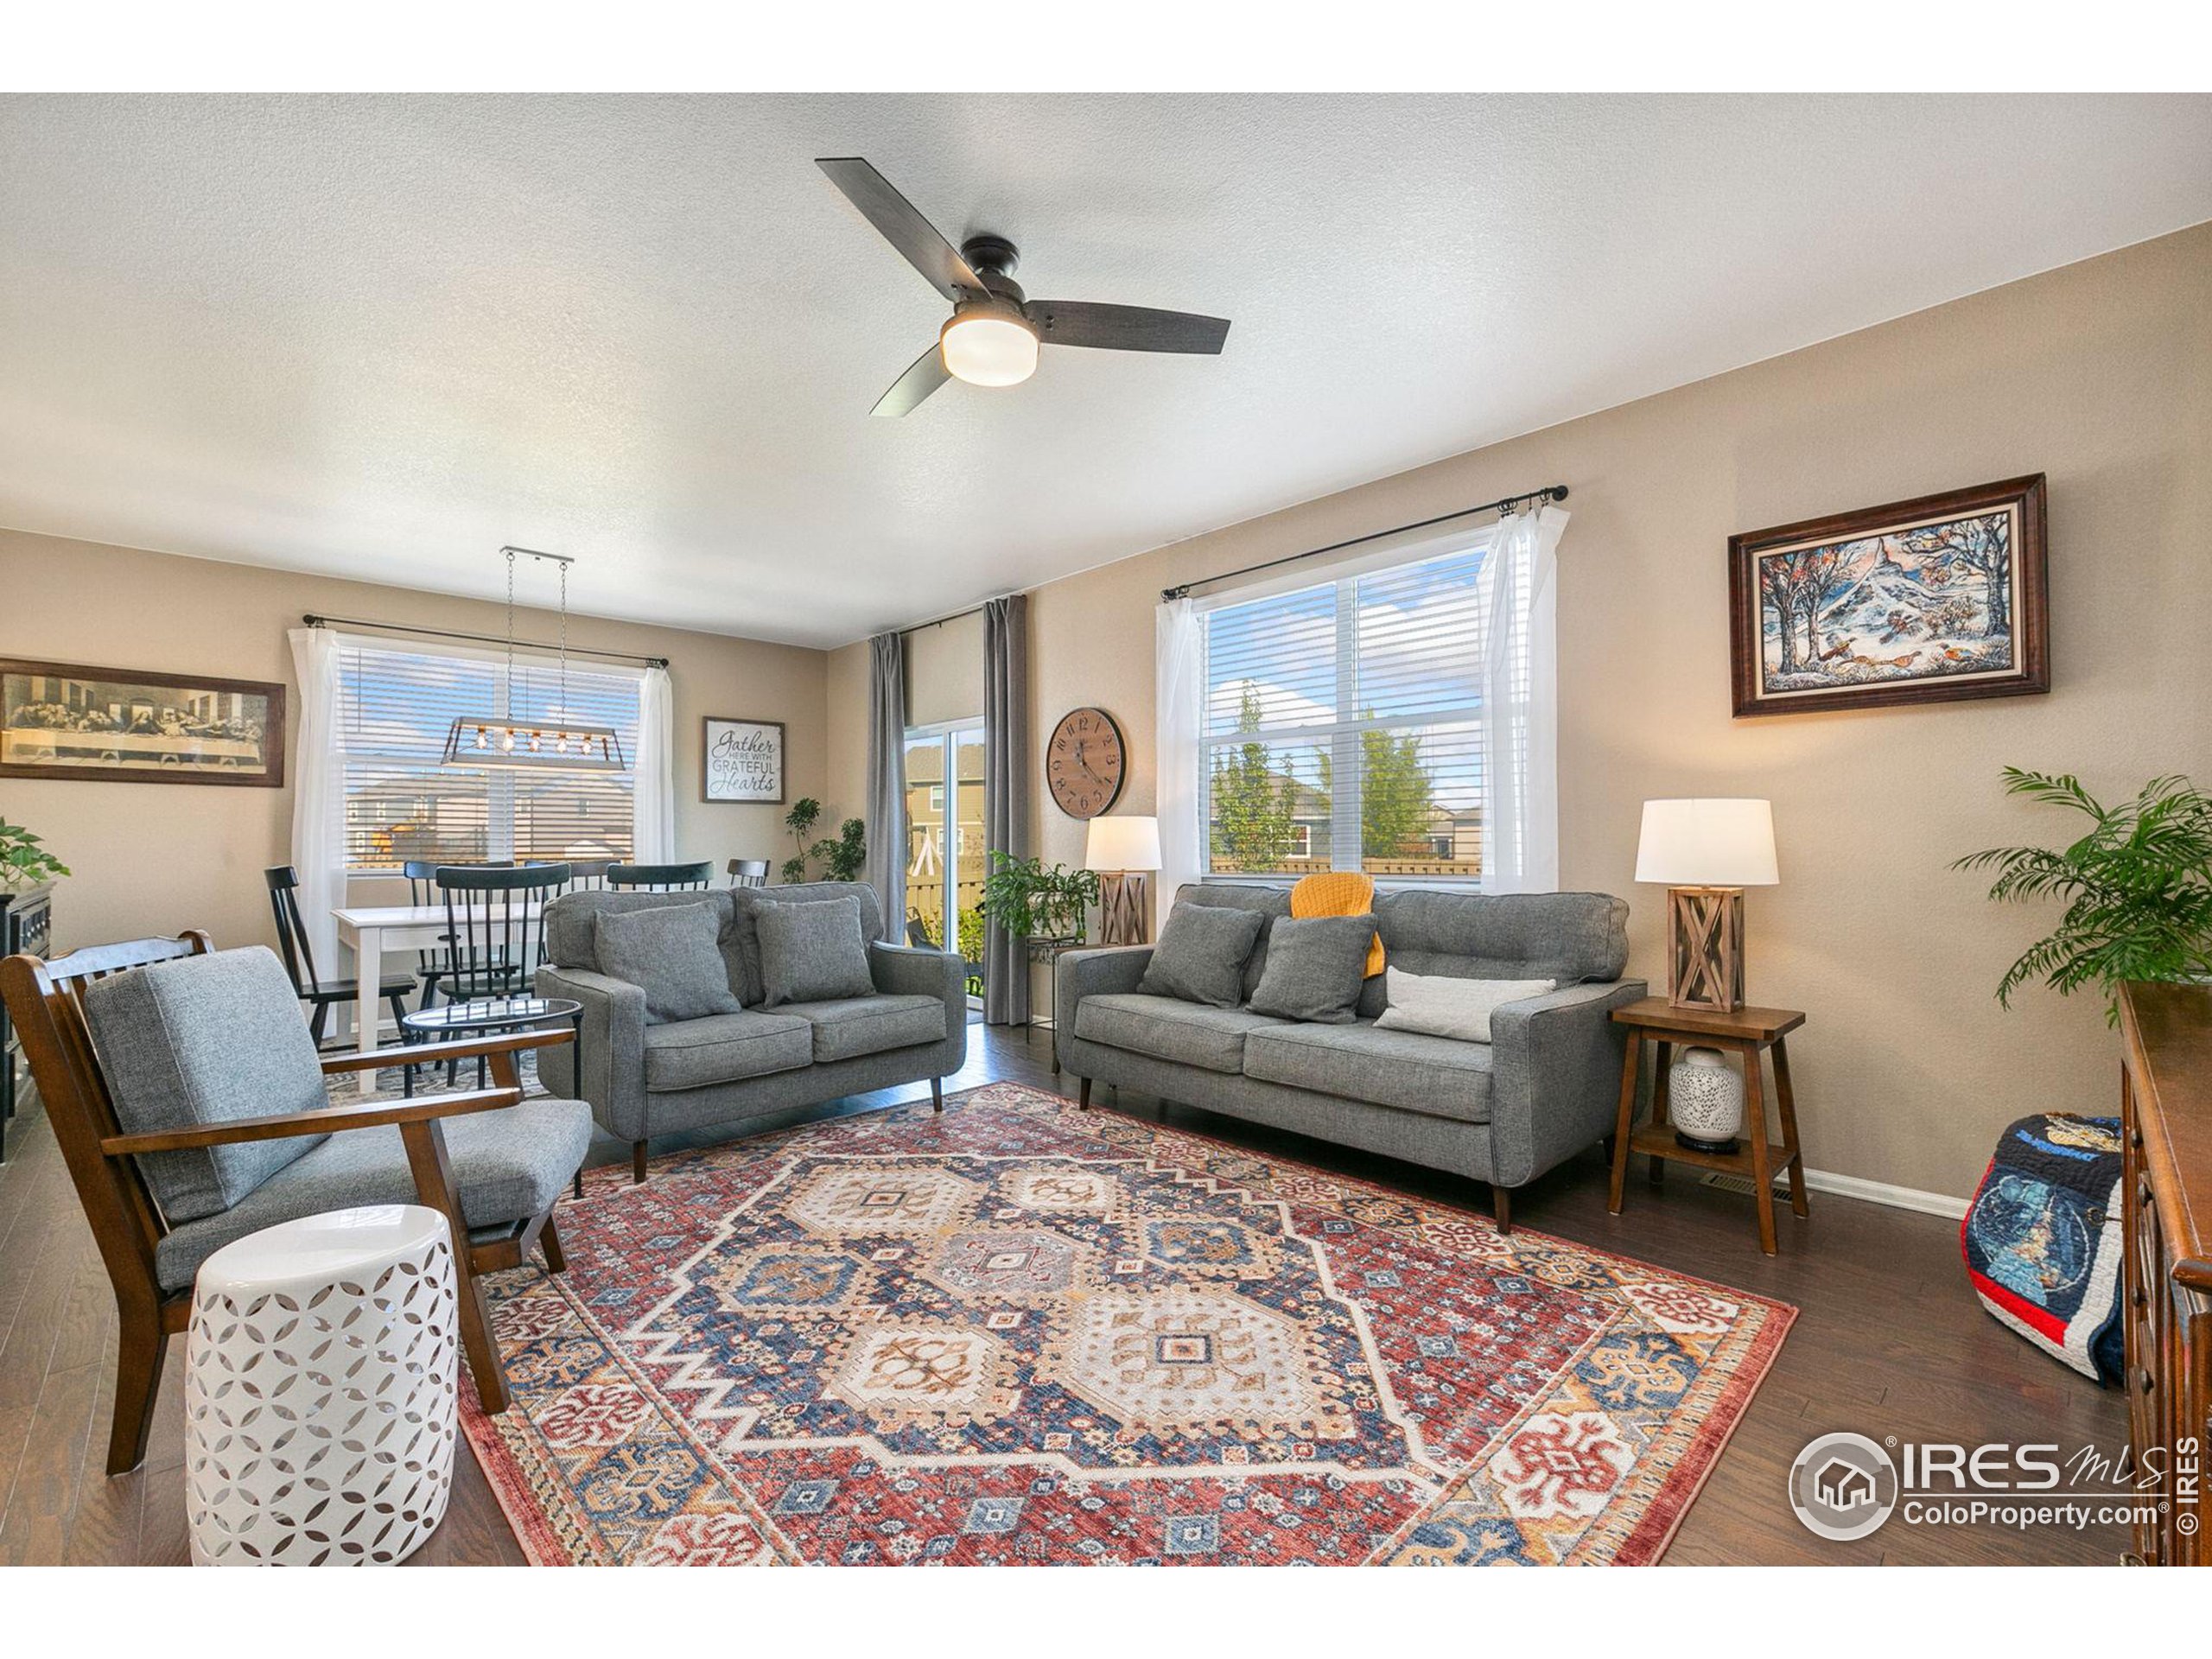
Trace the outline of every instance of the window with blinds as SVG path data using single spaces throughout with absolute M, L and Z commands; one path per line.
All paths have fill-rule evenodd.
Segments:
M 632 762 L 637 753 L 639 683 L 632 676 L 569 664 L 564 702 L 558 673 L 550 664 L 518 661 L 511 691 L 501 660 L 351 642 L 341 650 L 337 738 L 343 754 L 346 868 L 362 873 L 395 871 L 407 860 L 462 862 L 510 859 L 549 861 L 628 859 L 633 849 L 633 773 L 525 773 L 494 768 L 451 769 L 441 764 L 446 739 L 454 716 L 484 715 L 567 719 L 614 727 Z
M 1211 874 L 1297 875 L 1327 869 L 1362 871 L 1380 878 L 1478 878 L 1482 874 L 1485 754 L 1484 711 L 1485 545 L 1212 610 L 1204 616 L 1205 703 L 1198 751 L 1205 821 L 1205 868 Z

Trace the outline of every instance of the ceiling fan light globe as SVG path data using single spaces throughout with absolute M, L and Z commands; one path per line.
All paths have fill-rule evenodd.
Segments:
M 978 310 L 961 313 L 948 321 L 940 334 L 940 350 L 946 372 L 960 380 L 980 386 L 1001 387 L 1020 384 L 1035 373 L 1039 353 L 1039 337 L 1026 321 L 1007 312 Z

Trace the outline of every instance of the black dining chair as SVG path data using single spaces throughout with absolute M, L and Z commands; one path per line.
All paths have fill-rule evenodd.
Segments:
M 609 889 L 663 892 L 707 888 L 711 881 L 712 868 L 709 861 L 694 863 L 645 864 L 610 864 L 605 874 L 606 885 Z
M 765 859 L 733 859 L 728 862 L 727 870 L 732 887 L 766 887 L 771 862 Z
M 569 891 L 602 890 L 607 885 L 607 874 L 616 861 L 608 860 L 575 861 L 567 861 L 570 874 Z
M 475 861 L 442 866 L 435 860 L 407 860 L 403 862 L 402 870 L 410 889 L 410 904 L 416 906 L 429 906 L 441 902 L 436 883 L 436 872 L 442 868 L 513 868 L 513 861 Z M 418 950 L 416 974 L 423 985 L 418 1007 L 428 1008 L 435 1001 L 445 971 L 443 954 L 439 950 Z
M 403 1039 L 409 1044 L 530 1028 L 556 1019 L 574 1021 L 581 1033 L 582 1005 L 573 1000 L 539 998 L 532 990 L 531 977 L 543 954 L 543 914 L 545 905 L 569 884 L 571 870 L 563 863 L 518 866 L 441 866 L 435 870 L 435 886 L 446 911 L 446 930 L 436 952 L 446 1001 L 401 1017 Z M 405 1084 L 411 1091 L 413 1067 L 405 1067 Z M 448 1081 L 454 1077 L 454 1063 L 448 1062 Z
M 359 993 L 357 979 L 324 980 L 318 975 L 297 898 L 298 877 L 294 866 L 268 868 L 264 874 L 276 927 L 282 959 L 299 1001 L 309 1005 L 308 1027 L 311 1037 L 319 1050 L 325 1041 L 332 1006 L 356 1001 Z M 391 1004 L 395 1019 L 404 1019 L 406 996 L 416 988 L 414 976 L 401 974 L 383 976 L 377 995 Z

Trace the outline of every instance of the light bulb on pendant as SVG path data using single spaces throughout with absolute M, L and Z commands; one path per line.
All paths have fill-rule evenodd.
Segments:
M 512 730 L 504 732 L 499 741 L 499 748 L 504 752 L 512 753 L 515 747 L 515 741 Z
M 947 372 L 967 383 L 987 387 L 1003 387 L 1020 384 L 1033 375 L 1039 362 L 1039 341 L 1037 332 L 1018 308 L 1001 300 L 963 305 L 940 331 L 940 352 Z

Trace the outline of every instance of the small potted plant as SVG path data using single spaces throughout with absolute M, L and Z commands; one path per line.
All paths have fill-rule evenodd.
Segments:
M 2131 801 L 2107 809 L 2073 777 L 2005 768 L 2005 791 L 2071 810 L 2089 821 L 2087 832 L 2064 848 L 2023 847 L 1991 849 L 1955 861 L 1954 868 L 1996 871 L 1989 897 L 2001 902 L 2056 898 L 2067 904 L 2056 927 L 2014 962 L 1998 988 L 2000 1004 L 2028 981 L 2041 979 L 2063 995 L 2092 985 L 2105 994 L 2108 1023 L 2118 1023 L 2117 989 L 2126 981 L 2199 982 L 2212 975 L 2212 797 L 2178 775 L 2155 779 Z
M 1018 859 L 996 850 L 991 854 L 991 869 L 983 885 L 981 911 L 1014 937 L 1079 944 L 1084 940 L 1087 907 L 1097 904 L 1100 893 L 1099 877 L 1094 872 L 1057 865 L 1046 868 L 1038 858 Z
M 41 837 L 28 830 L 0 817 L 0 891 L 22 892 L 71 874 L 69 868 L 44 849 Z
M 823 880 L 854 882 L 862 878 L 866 859 L 865 821 L 856 817 L 844 820 L 836 836 L 810 840 L 821 815 L 821 803 L 813 798 L 801 798 L 785 816 L 784 823 L 793 837 L 797 853 L 779 868 L 782 879 L 788 885 L 809 881 L 810 861 L 821 861 L 824 868 Z

